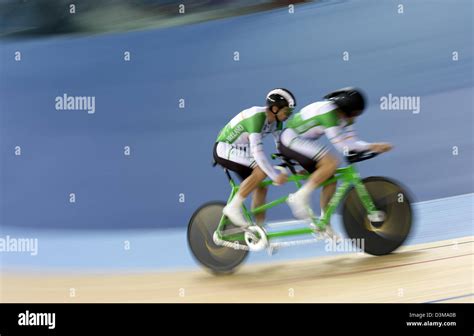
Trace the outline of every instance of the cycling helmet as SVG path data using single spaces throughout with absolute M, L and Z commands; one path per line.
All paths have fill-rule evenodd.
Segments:
M 354 117 L 358 116 L 362 114 L 365 107 L 365 98 L 363 93 L 359 90 L 353 87 L 347 87 L 332 92 L 323 97 L 333 102 L 348 117 Z

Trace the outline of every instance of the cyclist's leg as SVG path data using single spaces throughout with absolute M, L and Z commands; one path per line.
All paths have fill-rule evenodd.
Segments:
M 244 198 L 248 197 L 248 196 L 252 191 L 260 189 L 258 187 L 260 183 L 261 182 L 265 179 L 266 175 L 257 165 L 252 171 L 250 175 L 246 178 L 244 179 L 240 185 L 238 195 L 239 195 Z
M 279 151 L 284 155 L 296 161 L 311 174 L 306 184 L 296 192 L 291 195 L 289 204 L 296 218 L 308 218 L 310 214 L 308 210 L 311 192 L 323 182 L 332 176 L 337 168 L 338 164 L 337 158 L 330 154 L 326 148 L 313 139 L 303 138 L 299 136 L 291 129 L 287 129 L 282 133 Z
M 332 176 L 333 176 L 337 168 L 339 163 L 336 157 L 328 152 L 324 154 L 318 159 L 312 159 L 317 161 L 315 170 L 310 176 L 307 183 L 301 188 L 308 188 L 308 192 L 310 192 L 316 188 L 322 183 Z
M 241 183 L 238 196 L 239 196 L 243 199 L 247 198 L 249 194 L 253 191 L 252 203 L 251 208 L 253 209 L 265 203 L 267 191 L 267 187 L 259 187 L 259 185 L 266 177 L 266 175 L 257 165 L 253 170 L 252 174 L 246 179 Z M 262 212 L 254 216 L 256 221 L 259 225 L 263 224 L 265 218 L 265 214 L 266 213 Z
M 252 202 L 252 209 L 254 209 L 264 204 L 265 204 L 268 188 L 266 187 L 257 187 L 254 192 Z M 263 211 L 255 215 L 255 219 L 257 224 L 261 226 L 264 224 L 265 220 L 265 211 Z
M 243 181 L 240 185 L 238 193 L 234 197 L 226 206 L 223 211 L 231 220 L 235 225 L 244 226 L 248 225 L 241 211 L 242 204 L 251 192 L 257 189 L 260 182 L 264 180 L 266 176 L 264 172 L 257 166 L 255 161 L 251 155 L 248 146 L 240 145 L 233 146 L 226 143 L 216 143 L 214 150 L 214 159 L 222 166 L 237 173 Z M 261 194 L 257 194 L 257 201 L 265 202 L 261 200 Z
M 336 182 L 332 183 L 324 186 L 321 191 L 320 200 L 321 216 L 323 216 L 324 212 L 325 212 L 330 200 L 334 194 L 337 186 Z

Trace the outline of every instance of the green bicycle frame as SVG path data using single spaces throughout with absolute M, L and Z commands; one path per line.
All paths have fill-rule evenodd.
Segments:
M 340 180 L 342 182 L 331 199 L 322 218 L 312 215 L 312 223 L 320 230 L 324 230 L 328 223 L 330 218 L 349 189 L 354 186 L 357 193 L 362 203 L 368 214 L 370 214 L 377 210 L 367 190 L 363 184 L 360 176 L 354 165 L 349 166 L 337 169 L 335 175 L 321 184 L 322 187 Z M 284 196 L 249 211 L 243 204 L 243 213 L 248 222 L 253 223 L 252 216 L 272 208 L 285 202 L 289 196 Z M 314 229 L 309 227 L 280 231 L 273 231 L 266 234 L 268 239 L 310 234 L 315 233 Z M 231 234 L 221 234 L 228 222 L 227 217 L 223 215 L 218 226 L 217 231 L 219 238 L 225 240 L 233 242 L 243 240 L 244 236 L 243 233 Z M 288 182 L 294 182 L 298 189 L 302 186 L 301 181 L 309 179 L 309 173 L 299 175 L 292 175 L 288 178 Z M 229 203 L 237 193 L 240 186 L 230 179 L 231 192 L 227 202 Z M 260 183 L 261 188 L 272 184 L 272 180 L 266 180 Z

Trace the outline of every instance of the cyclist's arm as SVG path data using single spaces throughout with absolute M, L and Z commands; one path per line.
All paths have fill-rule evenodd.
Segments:
M 355 146 L 358 148 L 358 151 L 362 151 L 369 150 L 372 144 L 365 141 L 359 139 L 357 135 L 353 124 L 350 124 L 344 128 L 348 137 L 353 141 L 355 142 Z
M 344 152 L 345 150 L 358 152 L 365 151 L 370 149 L 371 144 L 361 140 L 358 138 L 353 126 L 353 125 L 342 127 L 338 125 L 325 129 L 325 133 L 331 142 L 340 152 Z
M 262 137 L 261 133 L 250 133 L 249 136 L 250 148 L 252 156 L 255 158 L 257 164 L 265 173 L 268 177 L 274 181 L 278 175 L 278 173 L 273 167 L 270 163 L 265 154 L 263 144 Z

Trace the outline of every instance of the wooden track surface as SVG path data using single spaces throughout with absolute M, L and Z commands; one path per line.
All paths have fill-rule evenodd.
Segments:
M 405 247 L 393 254 L 381 257 L 353 254 L 265 264 L 245 265 L 232 275 L 216 277 L 204 271 L 197 270 L 139 274 L 69 275 L 48 273 L 44 275 L 21 273 L 2 274 L 1 302 L 432 302 L 474 302 L 473 259 L 474 236 L 457 239 Z M 70 288 L 74 288 L 75 296 L 70 297 Z

